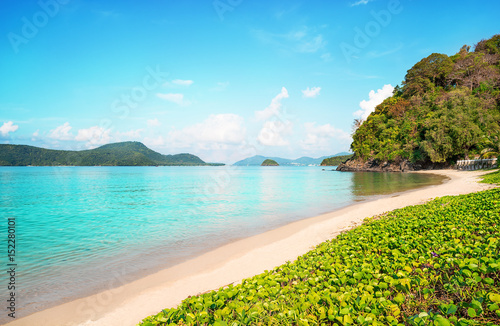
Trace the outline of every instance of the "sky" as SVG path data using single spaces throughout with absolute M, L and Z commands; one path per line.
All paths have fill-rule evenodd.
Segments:
M 47 0 L 33 1 L 3 0 L 0 5 L 0 143 L 23 144 L 55 149 L 78 150 L 93 148 L 112 142 L 138 141 L 163 154 L 191 153 L 208 162 L 232 163 L 257 154 L 295 159 L 302 156 L 319 157 L 349 151 L 353 119 L 366 118 L 378 103 L 392 94 L 393 87 L 401 84 L 408 69 L 423 58 L 433 53 L 455 54 L 464 44 L 473 45 L 500 32 L 500 1 L 356 0 L 291 0 L 287 1 L 259 0 L 155 0 L 147 1 Z

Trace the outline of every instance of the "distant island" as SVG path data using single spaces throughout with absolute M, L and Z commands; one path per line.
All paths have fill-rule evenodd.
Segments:
M 334 155 L 319 157 L 321 158 L 302 157 L 292 160 L 293 159 L 288 159 L 277 157 L 269 157 L 258 155 L 241 160 L 233 164 L 235 166 L 260 166 L 263 161 L 269 159 L 276 161 L 280 166 L 309 166 L 320 165 L 323 161 L 325 159 L 332 157 L 340 156 L 345 155 L 349 155 L 349 153 L 343 152 Z
M 261 166 L 279 166 L 279 164 L 275 161 L 271 159 L 267 159 L 262 162 Z
M 351 155 L 343 155 L 326 158 L 322 161 L 320 165 L 323 166 L 337 166 L 343 163 L 349 159 L 352 158 L 353 154 L 349 154 Z
M 466 159 L 499 157 L 500 151 L 500 33 L 491 38 L 477 43 L 472 52 L 470 46 L 465 45 L 453 57 L 445 54 L 434 53 L 423 59 L 412 67 L 407 73 L 401 87 L 396 86 L 392 96 L 386 99 L 367 117 L 366 121 L 359 119 L 354 122 L 354 132 L 351 146 L 354 156 L 344 164 L 339 165 L 337 169 L 341 171 L 410 171 L 414 170 L 444 168 L 453 166 L 457 160 Z
M 191 166 L 224 165 L 216 163 L 206 163 L 198 157 L 194 155 L 185 153 L 173 155 L 164 155 L 150 149 L 140 142 L 134 142 L 130 141 L 104 145 L 95 149 L 78 151 L 54 150 L 25 145 L 20 145 L 0 144 L 0 166 Z

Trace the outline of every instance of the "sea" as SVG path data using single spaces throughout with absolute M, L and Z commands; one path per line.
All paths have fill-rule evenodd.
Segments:
M 222 245 L 285 225 L 289 223 L 339 209 L 358 202 L 421 187 L 443 183 L 443 177 L 426 174 L 402 173 L 354 173 L 333 171 L 331 167 L 266 167 L 205 166 L 201 167 L 0 167 L 0 264 L 3 271 L 0 275 L 1 324 L 9 321 L 7 307 L 11 292 L 15 292 L 17 318 L 65 302 L 99 292 L 119 273 L 127 282 L 179 263 Z M 15 290 L 9 291 L 10 273 L 11 268 L 15 268 Z

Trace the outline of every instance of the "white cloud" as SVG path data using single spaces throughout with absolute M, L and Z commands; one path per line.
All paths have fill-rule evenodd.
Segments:
M 275 121 L 266 121 L 263 126 L 259 133 L 257 138 L 260 144 L 267 146 L 285 146 L 290 143 L 283 137 L 292 134 L 292 123 L 289 121 L 283 121 L 277 120 Z
M 36 141 L 38 139 L 39 135 L 39 130 L 36 130 L 32 135 L 32 136 L 31 140 L 34 141 Z
M 235 114 L 212 114 L 207 119 L 202 122 L 186 127 L 181 130 L 174 130 L 169 133 L 168 141 L 171 142 L 171 146 L 178 148 L 186 148 L 194 145 L 198 148 L 205 149 L 221 149 L 228 148 L 224 145 L 231 144 L 239 144 L 245 140 L 246 132 L 243 118 Z
M 228 82 L 217 82 L 216 86 L 210 90 L 214 91 L 223 91 L 228 87 L 230 83 Z
M 362 118 L 364 121 L 374 111 L 376 106 L 383 102 L 384 100 L 392 95 L 394 88 L 391 84 L 385 84 L 382 89 L 378 89 L 376 93 L 373 89 L 369 93 L 369 101 L 365 100 L 361 101 L 359 105 L 362 109 L 357 111 L 352 115 Z
M 172 83 L 176 85 L 185 86 L 189 86 L 193 84 L 195 82 L 191 80 L 187 80 L 175 79 L 176 80 L 172 80 Z
M 114 142 L 123 141 L 137 141 L 141 138 L 141 133 L 145 130 L 141 129 L 136 129 L 138 130 L 131 130 L 124 132 L 116 132 L 114 136 L 115 136 L 113 140 Z M 111 136 L 110 139 L 111 141 Z
M 318 96 L 320 92 L 321 88 L 322 87 L 312 87 L 311 90 L 308 86 L 306 90 L 302 90 L 303 96 L 307 98 L 314 98 Z
M 281 113 L 282 102 L 281 104 L 282 99 L 287 98 L 289 97 L 288 90 L 284 87 L 282 87 L 281 92 L 276 96 L 272 99 L 271 103 L 268 107 L 261 111 L 257 111 L 256 110 L 255 115 L 258 121 L 266 120 L 273 116 L 279 116 Z
M 160 98 L 177 104 L 180 105 L 188 105 L 191 103 L 188 101 L 184 100 L 184 95 L 180 93 L 170 93 L 166 94 L 162 93 L 158 93 L 155 95 Z
M 148 147 L 162 147 L 166 145 L 166 141 L 164 137 L 162 136 L 158 136 L 154 138 L 146 137 L 143 140 L 144 144 Z
M 17 125 L 13 125 L 15 124 L 11 121 L 10 121 L 3 123 L 3 124 L 0 128 L 0 134 L 5 137 L 11 132 L 15 132 L 20 127 Z
M 298 52 L 307 53 L 314 53 L 326 46 L 327 41 L 324 41 L 322 35 L 317 35 L 317 36 L 310 38 L 312 39 L 305 40 L 301 42 L 297 45 L 297 50 Z
M 270 105 L 262 111 L 255 111 L 255 115 L 258 121 L 262 121 L 266 120 L 258 134 L 257 139 L 260 144 L 268 146 L 285 146 L 289 144 L 287 140 L 284 137 L 292 133 L 292 122 L 285 118 L 282 109 L 282 100 L 289 97 L 288 90 L 284 87 L 282 87 L 281 92 L 272 99 Z
M 110 129 L 105 129 L 101 127 L 97 126 L 92 127 L 78 130 L 78 134 L 75 138 L 76 141 L 85 141 L 88 148 L 91 148 L 110 143 L 111 141 Z
M 155 119 L 148 119 L 147 121 L 147 125 L 151 127 L 156 127 L 161 125 L 161 124 L 157 118 L 153 118 Z
M 356 2 L 349 4 L 352 6 L 365 5 L 374 0 L 360 0 Z
M 343 142 L 350 142 L 351 139 L 348 133 L 340 129 L 338 129 L 329 124 L 319 125 L 319 126 L 314 122 L 310 122 L 308 123 L 304 123 L 304 127 L 306 131 L 306 135 L 305 139 L 301 141 L 302 148 L 313 151 L 320 150 L 324 151 L 329 149 L 333 147 L 334 143 Z
M 48 137 L 57 140 L 71 140 L 75 137 L 70 132 L 72 128 L 69 123 L 70 122 L 67 122 L 62 125 L 50 131 Z

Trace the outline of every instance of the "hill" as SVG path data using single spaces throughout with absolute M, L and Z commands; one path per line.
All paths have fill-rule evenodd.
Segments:
M 470 46 L 465 45 L 453 57 L 445 54 L 434 53 L 414 65 L 407 73 L 401 87 L 397 86 L 394 91 L 393 96 L 383 101 L 365 121 L 356 120 L 351 150 L 355 153 L 354 158 L 337 168 L 343 171 L 363 170 L 374 171 L 400 171 L 439 168 L 452 166 L 458 159 L 498 156 L 500 148 L 500 34 L 486 40 L 481 40 L 470 52 Z
M 262 162 L 261 166 L 279 166 L 279 164 L 275 161 L 271 159 L 266 159 L 266 160 Z
M 324 159 L 331 157 L 332 156 L 325 156 L 317 158 L 305 157 L 301 157 L 294 160 L 277 157 L 267 157 L 259 155 L 255 155 L 255 156 L 241 160 L 232 165 L 239 166 L 260 166 L 264 160 L 269 159 L 276 161 L 280 166 L 303 166 L 316 165 L 320 165 Z M 344 155 L 349 153 L 342 152 L 337 154 L 333 155 L 334 156 Z
M 127 166 L 186 165 L 213 165 L 206 163 L 195 155 L 189 154 L 163 155 L 150 149 L 140 142 L 123 142 L 119 143 L 107 144 L 95 149 L 78 151 L 71 151 L 47 149 L 25 145 L 18 145 L 0 144 L 0 166 L 26 166 L 30 165 L 39 166 Z
M 337 166 L 351 158 L 354 155 L 352 154 L 347 154 L 349 155 L 344 155 L 327 158 L 324 159 L 320 165 L 323 166 Z

